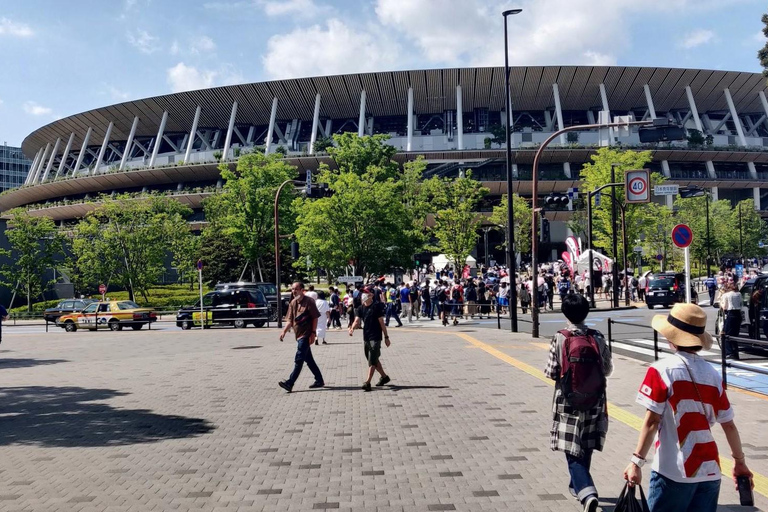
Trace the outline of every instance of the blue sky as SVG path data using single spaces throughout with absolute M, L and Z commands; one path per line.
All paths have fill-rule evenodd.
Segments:
M 113 103 L 171 92 L 241 82 L 363 71 L 503 64 L 503 36 L 500 12 L 509 7 L 523 7 L 523 13 L 510 19 L 511 62 L 517 65 L 579 64 L 661 66 L 761 71 L 755 52 L 766 43 L 759 17 L 768 10 L 761 0 L 328 0 L 3 0 L 0 16 L 0 50 L 4 71 L 0 78 L 0 140 L 17 146 L 32 130 L 61 117 Z

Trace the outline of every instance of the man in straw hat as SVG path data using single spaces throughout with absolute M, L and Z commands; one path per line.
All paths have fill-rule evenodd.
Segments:
M 721 476 L 718 451 L 711 429 L 716 422 L 721 424 L 734 460 L 733 479 L 742 476 L 753 477 L 747 466 L 733 412 L 718 371 L 696 353 L 712 348 L 712 337 L 705 331 L 707 314 L 696 304 L 681 303 L 674 306 L 668 315 L 656 315 L 652 321 L 653 328 L 668 340 L 675 355 L 656 361 L 648 370 L 637 397 L 637 402 L 647 409 L 636 448 L 623 475 L 632 485 L 641 483 L 642 474 L 641 470 L 652 443 L 656 446 L 649 487 L 649 503 L 651 512 L 675 511 L 714 512 L 717 508 Z

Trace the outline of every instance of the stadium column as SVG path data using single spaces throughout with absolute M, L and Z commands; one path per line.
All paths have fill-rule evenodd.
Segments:
M 265 154 L 269 154 L 273 136 L 274 132 L 277 110 L 278 102 L 278 98 L 274 96 L 273 100 L 268 129 L 266 140 L 265 150 Z
M 457 150 L 464 150 L 463 135 L 463 115 L 462 92 L 461 85 L 456 85 L 456 113 L 457 135 Z
M 234 128 L 238 105 L 236 101 L 234 101 L 232 106 L 230 119 L 226 136 L 222 154 L 222 161 L 226 161 L 230 147 Z
M 667 178 L 671 178 L 671 173 L 668 160 L 662 160 L 661 162 L 662 174 Z M 674 202 L 675 196 L 671 195 L 665 195 L 665 203 L 667 207 L 672 208 Z
M 149 167 L 154 167 L 159 150 L 162 143 L 162 139 L 167 121 L 168 117 L 168 112 L 164 111 L 161 121 L 154 144 L 149 164 Z
M 72 175 L 76 175 L 80 169 L 81 166 L 86 153 L 91 134 L 92 134 L 92 127 L 89 127 L 83 140 L 83 141 Z
M 413 91 L 412 87 L 408 87 L 407 98 L 407 142 L 406 151 L 412 151 L 413 133 L 413 112 L 414 108 L 413 97 Z
M 562 130 L 564 127 L 563 117 L 560 98 L 558 84 L 552 84 L 556 115 L 558 126 L 558 130 Z M 565 146 L 566 142 L 566 136 L 564 133 L 559 136 L 561 146 Z
M 599 88 L 601 99 L 602 107 L 604 112 L 607 112 L 607 120 L 606 122 L 610 123 L 611 121 L 610 110 L 605 86 L 602 82 L 600 85 L 599 83 Z M 614 143 L 614 131 L 613 127 L 608 129 L 609 137 L 609 146 L 612 146 Z
M 36 183 L 41 175 L 41 172 L 46 163 L 48 156 L 48 152 L 51 148 L 51 144 L 47 143 L 44 150 L 42 157 L 34 176 L 33 175 L 32 183 Z
M 61 140 L 61 138 L 57 138 L 54 145 L 52 152 L 44 171 L 41 181 L 41 183 L 47 180 L 48 177 L 53 165 L 55 157 L 56 157 Z
M 123 171 L 128 160 L 131 152 L 136 130 L 139 122 L 139 117 L 135 115 L 129 134 L 119 168 L 119 171 Z
M 200 116 L 201 112 L 201 107 L 198 105 L 195 112 L 192 125 L 190 132 L 186 149 L 184 159 L 185 164 L 188 164 L 195 139 Z
M 649 85 L 644 83 L 644 89 L 647 105 L 651 119 L 657 119 L 655 108 L 650 90 Z
M 313 115 L 313 119 L 310 138 L 310 142 L 308 150 L 308 154 L 314 154 L 314 148 L 317 138 L 317 134 L 319 122 L 321 100 L 321 96 L 319 92 L 316 95 Z
M 358 124 L 358 136 L 362 138 L 365 134 L 365 122 L 366 100 L 366 91 L 362 89 L 360 99 L 360 108 Z
M 108 145 L 112 130 L 113 126 L 113 122 L 110 122 L 108 126 L 97 158 L 94 166 L 91 172 L 91 175 L 95 175 L 103 160 Z
M 761 209 L 761 189 L 758 187 L 753 187 L 753 197 L 754 207 L 756 211 L 760 211 Z
M 698 111 L 690 86 L 686 86 L 686 93 L 691 113 L 697 130 L 704 133 L 704 131 L 700 117 Z
M 62 155 L 61 160 L 56 173 L 54 179 L 58 179 L 61 173 L 65 166 L 66 161 L 69 155 L 74 139 L 75 134 L 76 133 L 72 132 L 65 147 L 64 151 Z
M 741 146 L 746 146 L 747 143 L 742 124 L 737 112 L 729 89 L 725 87 L 724 93 L 731 115 L 732 120 L 735 126 L 739 141 Z
M 25 177 L 24 185 L 28 185 L 30 182 L 33 174 L 36 170 L 42 151 L 41 147 L 36 154 L 30 167 L 26 179 Z

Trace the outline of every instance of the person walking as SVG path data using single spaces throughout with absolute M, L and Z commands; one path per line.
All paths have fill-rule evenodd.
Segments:
M 404 320 L 407 316 L 409 324 L 413 322 L 412 317 L 412 307 L 410 289 L 405 283 L 406 282 L 402 282 L 399 290 L 401 307 L 402 309 L 402 317 Z
M 391 284 L 388 288 L 386 295 L 386 317 L 385 324 L 387 327 L 389 326 L 390 318 L 394 318 L 398 324 L 397 327 L 401 327 L 403 325 L 401 321 L 397 311 L 398 291 L 396 287 Z M 352 327 L 350 324 L 350 328 Z
M 598 504 L 598 493 L 590 472 L 593 450 L 602 451 L 608 428 L 607 402 L 605 393 L 606 377 L 610 375 L 613 369 L 611 352 L 602 334 L 598 331 L 590 329 L 584 324 L 589 312 L 589 300 L 581 294 L 569 294 L 564 299 L 561 309 L 567 320 L 566 328 L 558 332 L 552 339 L 545 375 L 556 382 L 552 408 L 553 416 L 550 447 L 554 451 L 564 451 L 570 475 L 569 492 L 580 501 L 585 512 L 596 512 Z
M 322 340 L 322 344 L 328 344 L 325 340 L 326 332 L 327 327 L 330 325 L 330 307 L 328 301 L 325 300 L 325 292 L 321 290 L 316 292 L 318 297 L 315 301 L 316 306 L 320 315 L 317 325 L 316 332 L 316 337 L 318 346 Z
M 531 295 L 528 286 L 525 281 L 520 283 L 520 289 L 518 293 L 519 298 L 522 312 L 522 314 L 526 314 L 531 302 Z
M 281 343 L 289 329 L 293 328 L 297 343 L 297 350 L 294 362 L 294 368 L 289 378 L 278 383 L 281 388 L 290 393 L 302 369 L 305 362 L 316 380 L 308 387 L 313 388 L 320 388 L 324 386 L 323 376 L 313 357 L 310 346 L 316 342 L 318 320 L 320 316 L 314 300 L 305 295 L 304 283 L 298 281 L 293 283 L 291 290 L 294 298 L 289 305 L 285 326 L 279 337 Z
M 423 287 L 422 287 L 420 292 L 423 305 L 423 314 L 425 317 L 429 317 L 429 320 L 434 320 L 434 317 L 432 305 L 432 297 L 430 287 L 430 280 L 426 279 Z
M 710 300 L 710 306 L 714 306 L 715 297 L 717 290 L 717 280 L 711 273 L 705 281 L 705 286 L 708 292 Z
M 478 293 L 474 282 L 471 278 L 467 284 L 465 291 L 465 298 L 467 306 L 467 314 L 473 319 L 477 312 Z
M 355 323 L 349 328 L 349 335 L 352 336 L 355 329 L 359 328 L 362 322 L 365 357 L 368 363 L 368 370 L 367 377 L 362 386 L 363 391 L 371 392 L 371 381 L 375 372 L 378 371 L 381 377 L 376 386 L 383 386 L 390 382 L 390 377 L 386 374 L 380 361 L 382 335 L 386 346 L 390 347 L 390 341 L 384 321 L 384 311 L 382 302 L 374 303 L 370 294 L 362 293 L 362 305 L 357 309 Z
M 642 302 L 646 302 L 646 288 L 648 283 L 648 279 L 645 274 L 641 274 L 638 280 L 638 288 L 637 286 L 639 300 Z
M 647 409 L 635 450 L 624 472 L 624 477 L 631 485 L 640 484 L 642 479 L 642 468 L 652 443 L 656 448 L 649 485 L 648 503 L 651 512 L 716 512 L 721 482 L 721 471 L 717 446 L 711 429 L 716 422 L 721 425 L 734 460 L 732 475 L 735 483 L 738 476 L 748 477 L 753 488 L 752 475 L 747 466 L 738 430 L 734 421 L 734 414 L 718 371 L 697 353 L 703 350 L 710 350 L 713 340 L 706 331 L 707 315 L 697 304 L 678 303 L 667 315 L 655 315 L 652 321 L 652 328 L 667 339 L 675 355 L 657 361 L 650 366 L 640 387 L 636 401 Z
M 341 316 L 341 300 L 340 300 L 338 287 L 331 287 L 330 289 L 331 293 L 329 302 L 330 310 L 330 321 L 328 325 L 329 328 L 341 329 L 340 314 Z
M 497 297 L 498 301 L 499 313 L 500 315 L 506 314 L 506 309 L 509 305 L 508 298 L 508 293 L 507 282 L 503 281 L 505 282 L 501 282 Z
M 727 281 L 724 286 L 724 293 L 720 296 L 719 304 L 724 316 L 723 336 L 734 336 L 739 337 L 742 320 L 742 303 L 741 296 L 737 291 L 733 282 Z M 729 338 L 722 344 L 725 349 L 726 354 L 725 358 L 739 360 L 738 343 Z

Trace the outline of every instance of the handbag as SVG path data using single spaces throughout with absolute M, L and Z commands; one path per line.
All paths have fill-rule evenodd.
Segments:
M 649 507 L 641 485 L 632 485 L 631 487 L 627 481 L 617 500 L 614 510 L 614 512 L 650 512 Z M 638 487 L 640 491 L 640 496 L 638 500 L 635 492 Z

